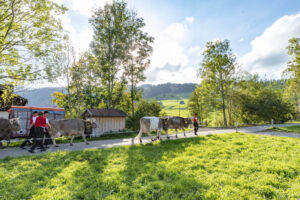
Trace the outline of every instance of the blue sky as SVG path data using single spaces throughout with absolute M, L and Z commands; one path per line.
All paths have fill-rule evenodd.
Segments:
M 147 70 L 146 74 L 148 78 L 146 82 L 155 84 L 159 83 L 170 82 L 182 83 L 185 82 L 200 82 L 200 80 L 196 75 L 196 73 L 202 58 L 202 52 L 205 48 L 206 42 L 218 39 L 229 39 L 231 43 L 231 47 L 233 51 L 237 55 L 239 64 L 243 69 L 252 73 L 256 73 L 268 78 L 279 78 L 289 59 L 285 49 L 288 39 L 292 37 L 300 37 L 300 0 L 248 0 L 250 1 L 242 0 L 217 0 L 213 1 L 191 0 L 187 1 L 179 0 L 127 0 L 128 7 L 137 11 L 139 17 L 144 17 L 146 24 L 145 31 L 155 37 L 154 49 L 151 67 Z M 70 33 L 76 48 L 78 52 L 86 50 L 92 37 L 93 33 L 88 21 L 89 18 L 92 14 L 92 9 L 100 7 L 111 0 L 52 0 L 65 5 L 69 8 L 68 13 L 62 17 L 64 26 Z

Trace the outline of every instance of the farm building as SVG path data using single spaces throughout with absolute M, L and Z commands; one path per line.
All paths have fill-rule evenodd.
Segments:
M 113 131 L 113 132 L 118 131 L 125 129 L 125 122 L 127 115 L 126 113 L 120 110 L 116 109 L 86 109 L 82 115 L 83 119 L 90 119 L 94 120 L 97 124 L 97 129 L 96 127 L 93 131 L 93 136 L 96 136 L 106 134 Z
M 5 101 L 2 97 L 2 95 L 4 92 L 4 90 L 9 90 L 9 92 L 13 92 L 13 87 L 11 86 L 0 85 L 0 117 L 5 118 L 9 118 L 9 115 L 8 110 L 9 110 L 11 106 L 25 106 L 28 102 L 28 100 L 18 95 L 14 94 L 12 97 Z
M 65 115 L 65 113 L 64 109 L 58 108 L 51 108 L 39 107 L 19 106 L 11 106 L 11 108 L 7 111 L 9 114 L 10 118 L 19 118 L 21 127 L 21 131 L 19 131 L 15 133 L 13 133 L 13 137 L 16 138 L 25 137 L 29 134 L 29 130 L 28 129 L 30 125 L 30 119 L 32 116 L 32 112 L 37 111 L 37 112 L 41 112 L 48 111 L 49 113 L 48 118 L 49 120 L 58 119 L 64 119 Z

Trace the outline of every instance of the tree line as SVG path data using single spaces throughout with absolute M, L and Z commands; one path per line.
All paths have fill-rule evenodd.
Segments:
M 145 21 L 133 10 L 129 9 L 124 1 L 115 1 L 95 10 L 89 20 L 94 32 L 92 41 L 88 50 L 79 54 L 75 50 L 66 31 L 62 27 L 61 20 L 56 16 L 64 14 L 67 10 L 65 6 L 57 4 L 49 0 L 6 0 L 0 2 L 0 75 L 3 85 L 9 86 L 1 95 L 1 104 L 6 104 L 13 95 L 12 86 L 24 85 L 28 82 L 44 80 L 63 84 L 67 93 L 54 92 L 54 103 L 66 110 L 67 117 L 78 117 L 87 108 L 117 108 L 131 114 L 127 121 L 129 127 L 133 127 L 141 116 L 148 115 L 158 116 L 163 108 L 154 100 L 150 101 L 143 99 L 142 90 L 137 90 L 137 85 L 146 79 L 144 72 L 150 65 L 150 60 L 154 38 L 144 31 Z M 282 81 L 272 82 L 263 80 L 257 75 L 253 75 L 241 71 L 236 62 L 236 58 L 232 51 L 228 40 L 207 42 L 198 76 L 203 81 L 196 88 L 190 98 L 188 105 L 192 113 L 197 112 L 201 120 L 208 120 L 213 124 L 228 126 L 236 122 L 245 123 L 256 123 L 268 121 L 272 118 L 277 121 L 285 121 L 292 118 L 299 118 L 300 114 L 299 107 L 300 67 L 299 38 L 292 38 L 289 42 L 287 49 L 292 58 L 284 72 Z M 166 86 L 162 91 L 169 90 Z
M 287 65 L 284 71 L 282 80 L 272 81 L 262 79 L 256 74 L 253 75 L 241 69 L 236 62 L 236 57 L 232 52 L 228 39 L 223 41 L 220 40 L 208 42 L 205 50 L 203 54 L 203 59 L 200 66 L 198 75 L 203 81 L 199 84 L 192 94 L 189 99 L 188 107 L 191 113 L 197 113 L 202 121 L 207 120 L 210 125 L 221 126 L 231 126 L 236 123 L 243 124 L 253 124 L 270 122 L 272 118 L 276 122 L 284 122 L 290 119 L 300 119 L 300 108 L 299 104 L 300 90 L 300 38 L 291 38 L 287 47 L 288 54 L 292 56 L 292 60 Z

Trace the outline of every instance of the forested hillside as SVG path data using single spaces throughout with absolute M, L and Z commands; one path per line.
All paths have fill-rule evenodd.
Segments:
M 142 85 L 138 88 L 143 90 L 143 94 L 144 98 L 148 99 L 167 100 L 171 100 L 184 99 L 188 98 L 195 89 L 197 85 L 192 83 L 180 84 L 167 83 L 165 84 L 156 85 L 146 84 Z M 57 107 L 57 104 L 52 103 L 52 99 L 53 99 L 52 95 L 55 91 L 58 92 L 65 92 L 64 88 L 57 87 L 55 88 L 48 87 L 44 88 L 41 88 L 29 90 L 29 89 L 25 90 L 21 90 L 16 93 L 29 100 L 28 106 L 51 107 Z

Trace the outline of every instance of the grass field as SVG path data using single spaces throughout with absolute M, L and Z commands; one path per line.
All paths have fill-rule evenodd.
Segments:
M 288 132 L 295 133 L 299 133 L 300 135 L 300 126 L 291 126 L 287 127 L 274 127 L 270 129 L 276 131 Z
M 179 103 L 180 101 L 184 101 L 185 104 L 180 104 L 180 116 L 183 117 L 191 117 L 191 116 L 188 110 L 187 105 L 188 99 L 185 99 L 181 100 L 161 100 L 163 107 L 163 111 L 169 116 L 179 116 Z
M 144 199 L 300 199 L 300 139 L 234 133 L 228 134 L 158 142 L 153 144 L 140 145 L 105 149 L 50 153 L 46 154 L 0 160 L 0 199 Z

